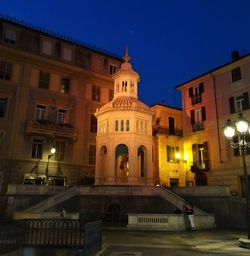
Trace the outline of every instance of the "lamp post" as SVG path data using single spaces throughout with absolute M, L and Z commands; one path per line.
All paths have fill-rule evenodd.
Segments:
M 52 147 L 50 150 L 51 154 L 48 155 L 48 159 L 46 167 L 46 178 L 48 178 L 49 166 L 49 161 L 52 156 L 56 153 L 56 148 Z
M 241 148 L 242 150 L 243 167 L 244 173 L 244 184 L 245 188 L 246 204 L 246 213 L 247 225 L 248 239 L 250 239 L 250 203 L 249 184 L 248 175 L 246 161 L 246 151 L 249 146 L 250 149 L 250 142 L 246 142 L 246 135 L 250 133 L 249 123 L 243 118 L 243 114 L 241 112 L 239 115 L 239 119 L 235 122 L 235 126 L 233 123 L 230 119 L 228 119 L 224 128 L 224 134 L 229 140 L 230 138 L 230 146 L 233 148 Z M 239 142 L 235 142 L 231 139 L 235 136 L 236 132 L 237 131 L 240 136 L 240 138 Z

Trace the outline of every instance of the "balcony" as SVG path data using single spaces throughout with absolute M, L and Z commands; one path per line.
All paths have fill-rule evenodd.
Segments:
M 192 105 L 199 103 L 202 101 L 202 97 L 200 96 L 193 96 L 192 99 Z
M 199 131 L 204 129 L 203 123 L 201 122 L 197 123 L 192 124 L 192 128 L 193 132 Z
M 176 128 L 174 129 L 169 129 L 169 127 L 165 127 L 157 126 L 159 127 L 154 127 L 153 130 L 153 134 L 154 136 L 157 135 L 176 136 L 182 137 L 183 135 L 183 130 L 181 129 Z
M 78 136 L 78 132 L 76 128 L 74 128 L 71 124 L 67 123 L 57 123 L 46 120 L 35 120 L 31 121 L 27 121 L 25 129 L 25 134 L 29 136 L 33 135 L 37 135 L 49 137 L 53 137 L 51 138 L 57 137 L 67 139 L 74 141 L 76 141 Z
M 198 161 L 194 161 L 192 166 L 191 167 L 191 171 L 194 173 L 196 173 L 200 171 L 209 171 L 210 169 L 210 165 L 209 160 L 203 160 L 202 162 Z

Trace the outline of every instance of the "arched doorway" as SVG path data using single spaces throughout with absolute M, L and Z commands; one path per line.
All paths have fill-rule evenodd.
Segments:
M 146 157 L 146 148 L 142 145 L 140 146 L 139 146 L 137 151 L 138 165 L 138 169 L 139 173 L 138 171 L 140 177 L 143 178 L 146 176 L 146 161 L 145 163 Z
M 124 144 L 119 144 L 116 148 L 115 154 L 116 156 L 116 160 L 115 158 L 116 164 L 116 180 L 119 182 L 126 182 L 129 174 L 129 156 L 128 147 Z

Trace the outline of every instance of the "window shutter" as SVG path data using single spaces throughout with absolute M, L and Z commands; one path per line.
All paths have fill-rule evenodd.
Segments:
M 171 158 L 171 148 L 168 144 L 167 146 L 167 161 L 170 162 Z
M 202 121 L 205 121 L 206 119 L 206 112 L 205 107 L 204 105 L 201 109 L 202 115 Z
M 204 83 L 203 82 L 199 84 L 199 90 L 200 94 L 204 92 Z
M 192 98 L 193 96 L 193 88 L 191 88 L 193 87 L 189 88 L 189 97 Z
M 191 110 L 191 124 L 194 124 L 195 122 L 194 110 Z
M 229 100 L 230 112 L 231 114 L 235 113 L 235 104 L 234 97 L 230 97 Z
M 203 143 L 204 153 L 203 158 L 204 156 L 204 160 L 209 160 L 208 153 L 209 148 L 208 147 L 208 141 L 204 142 Z
M 246 93 L 243 93 L 243 99 L 244 97 L 243 106 L 243 110 L 245 110 L 249 109 L 249 101 L 248 92 L 244 92 Z
M 197 144 L 192 144 L 192 148 L 193 158 L 193 165 L 197 164 L 197 159 L 198 161 L 197 156 Z

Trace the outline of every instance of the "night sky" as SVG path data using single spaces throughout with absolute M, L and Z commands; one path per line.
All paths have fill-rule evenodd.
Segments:
M 131 62 L 135 71 L 141 75 L 141 81 L 139 85 L 139 98 L 149 105 L 160 103 L 175 107 L 181 107 L 181 100 L 180 95 L 175 86 L 230 61 L 232 50 L 238 50 L 241 55 L 250 53 L 250 0 L 114 0 L 0 0 L 0 12 L 39 26 L 77 39 L 94 46 L 122 56 L 127 42 L 129 47 L 129 54 L 132 58 Z

